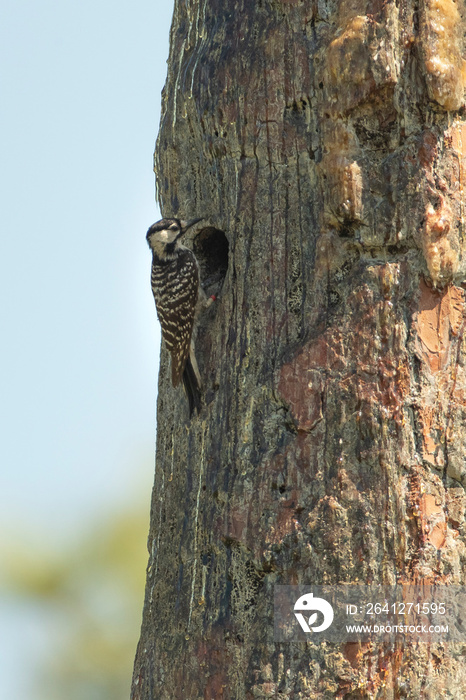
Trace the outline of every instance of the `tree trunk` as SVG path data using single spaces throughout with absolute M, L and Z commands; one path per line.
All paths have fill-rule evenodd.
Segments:
M 164 216 L 205 217 L 204 230 L 192 234 L 207 291 L 220 290 L 218 301 L 204 314 L 197 338 L 197 354 L 204 385 L 204 408 L 190 422 L 182 390 L 171 388 L 167 353 L 163 349 L 159 385 L 156 471 L 151 513 L 150 554 L 141 639 L 136 655 L 132 700 L 176 700 L 266 698 L 463 698 L 466 691 L 465 658 L 456 645 L 413 643 L 393 647 L 338 645 L 273 643 L 273 593 L 275 584 L 435 582 L 463 584 L 465 551 L 466 419 L 464 248 L 464 201 L 466 129 L 463 107 L 465 14 L 463 0 L 373 0 L 301 0 L 176 0 L 156 162 L 159 198 Z

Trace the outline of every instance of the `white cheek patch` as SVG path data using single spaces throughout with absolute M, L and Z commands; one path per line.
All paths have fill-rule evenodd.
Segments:
M 160 231 L 158 235 L 159 235 L 159 240 L 164 243 L 171 243 L 177 236 L 179 232 L 180 231 L 176 230 L 165 229 L 161 231 Z

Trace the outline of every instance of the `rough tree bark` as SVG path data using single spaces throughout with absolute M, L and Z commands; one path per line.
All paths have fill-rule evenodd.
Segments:
M 273 643 L 273 584 L 420 581 L 464 584 L 466 452 L 465 297 L 465 229 L 464 204 L 466 129 L 463 106 L 465 10 L 463 0 L 229 0 L 176 0 L 156 162 L 159 196 L 164 216 L 205 217 L 204 231 L 192 241 L 201 260 L 206 289 L 221 289 L 220 298 L 203 318 L 197 342 L 199 362 L 205 385 L 205 408 L 189 422 L 184 395 L 170 387 L 167 354 L 163 350 L 159 384 L 156 473 L 151 512 L 150 555 L 142 630 L 133 679 L 132 700 L 279 698 L 463 698 L 466 692 L 466 670 L 462 646 L 416 644 L 389 648 Z

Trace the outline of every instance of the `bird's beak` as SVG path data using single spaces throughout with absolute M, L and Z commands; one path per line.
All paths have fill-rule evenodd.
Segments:
M 186 221 L 180 221 L 182 227 L 183 233 L 192 226 L 198 222 L 204 220 L 201 218 L 197 218 Z

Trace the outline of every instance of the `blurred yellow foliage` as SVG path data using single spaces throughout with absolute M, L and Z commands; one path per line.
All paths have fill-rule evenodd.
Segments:
M 63 552 L 42 543 L 40 550 L 18 542 L 0 543 L 0 555 L 2 562 L 1 588 L 17 603 L 22 600 L 26 606 L 37 605 L 47 621 L 46 641 L 50 648 L 46 663 L 34 685 L 37 700 L 128 700 L 132 668 L 140 628 L 147 558 L 146 542 L 149 526 L 149 504 L 145 502 L 130 512 L 113 514 L 105 523 L 95 525 L 80 537 L 76 544 Z

